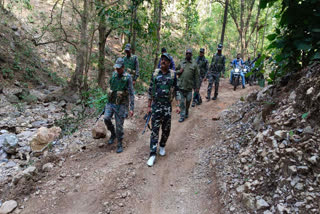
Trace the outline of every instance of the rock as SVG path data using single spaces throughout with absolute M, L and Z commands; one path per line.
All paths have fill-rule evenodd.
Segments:
M 270 97 L 271 91 L 271 90 L 274 86 L 272 85 L 271 85 L 264 87 L 257 95 L 257 101 L 264 101 L 269 95 Z
M 312 128 L 310 127 L 312 126 L 307 126 L 307 127 L 303 129 L 303 132 L 307 134 L 314 134 L 314 132 Z
M 314 89 L 315 88 L 311 87 L 307 90 L 306 95 L 311 95 L 313 93 Z
M 92 136 L 94 139 L 105 138 L 107 134 L 107 131 L 105 125 L 103 121 L 99 120 L 95 126 L 93 127 L 92 132 Z
M 245 188 L 244 185 L 240 185 L 242 186 L 237 187 L 236 191 L 239 193 L 240 193 L 244 192 Z
M 212 120 L 220 120 L 220 115 L 219 114 L 215 114 L 212 118 Z
M 53 141 L 57 138 L 58 138 L 61 132 L 61 128 L 59 127 L 55 127 L 55 126 L 49 129 L 45 127 L 42 127 L 37 130 L 37 133 L 30 143 L 30 144 L 32 151 L 39 151 L 43 149 L 47 144 L 52 142 Z
M 42 166 L 42 169 L 44 172 L 48 172 L 52 170 L 54 166 L 54 164 L 52 163 L 47 163 Z
M 319 159 L 319 156 L 317 155 L 315 155 L 310 157 L 309 156 L 308 160 L 310 163 L 315 165 L 315 163 L 316 165 Z
M 17 31 L 18 29 L 18 27 L 16 25 L 12 25 L 11 28 L 13 31 Z
M 3 138 L 3 142 L 2 146 L 4 151 L 9 154 L 16 154 L 17 150 L 18 146 L 19 148 L 18 140 L 17 136 L 13 134 L 3 134 L 5 135 L 1 135 L 0 138 Z
M 287 132 L 284 130 L 279 130 L 274 132 L 276 139 L 281 140 L 285 139 L 287 135 Z
M 299 174 L 305 174 L 303 175 L 308 174 L 309 170 L 310 169 L 306 166 L 299 166 L 298 165 L 297 170 Z
M 5 166 L 5 168 L 11 168 L 17 165 L 16 164 L 16 163 L 12 161 L 8 161 L 8 162 Z
M 257 199 L 256 206 L 258 210 L 269 208 L 267 207 L 271 206 L 263 199 L 259 199 L 258 201 Z
M 8 157 L 6 152 L 2 149 L 0 149 L 0 162 L 7 162 L 8 160 L 7 159 Z
M 16 201 L 12 200 L 8 201 L 7 201 L 3 203 L 0 209 L 0 214 L 7 214 L 12 212 L 17 206 L 18 205 Z
M 37 98 L 37 100 L 43 102 L 46 96 L 45 94 L 37 90 L 33 89 L 31 90 L 30 91 L 30 95 L 31 95 Z
M 255 208 L 254 198 L 250 195 L 252 194 L 248 194 L 244 193 L 242 195 L 245 206 L 249 209 L 254 210 Z
M 289 102 L 291 102 L 295 101 L 296 97 L 297 96 L 295 91 L 292 91 L 290 94 L 289 98 Z
M 39 128 L 46 125 L 47 123 L 47 121 L 39 120 L 40 121 L 36 121 L 31 123 L 32 127 L 37 128 Z
M 304 184 L 302 183 L 297 183 L 295 186 L 296 189 L 299 190 L 303 190 L 304 188 Z
M 288 168 L 292 175 L 293 174 L 297 173 L 297 167 L 294 165 L 290 166 Z
M 256 91 L 255 91 L 251 93 L 247 96 L 247 101 L 250 102 L 256 101 L 258 92 Z

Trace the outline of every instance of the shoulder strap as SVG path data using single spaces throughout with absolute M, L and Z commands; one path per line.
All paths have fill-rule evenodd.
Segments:
M 153 74 L 154 79 L 156 76 L 158 76 L 158 75 L 160 71 L 160 69 L 155 69 L 154 73 Z

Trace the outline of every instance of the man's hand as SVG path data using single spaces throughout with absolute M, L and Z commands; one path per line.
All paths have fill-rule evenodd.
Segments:
M 178 115 L 181 111 L 179 106 L 177 106 L 176 111 L 176 112 Z
M 133 86 L 135 86 L 136 81 L 134 79 L 132 83 L 133 83 Z
M 198 89 L 194 89 L 195 92 L 199 93 L 199 87 Z
M 133 117 L 134 113 L 131 109 L 129 112 L 129 116 L 132 117 Z
M 204 78 L 203 81 L 206 82 L 207 80 L 207 78 Z
M 180 70 L 181 75 L 184 71 L 184 69 L 182 67 Z
M 148 107 L 147 110 L 147 114 L 151 113 L 152 110 L 151 107 Z

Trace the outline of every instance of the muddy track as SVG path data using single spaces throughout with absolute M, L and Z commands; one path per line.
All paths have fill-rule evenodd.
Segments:
M 204 84 L 201 93 L 204 101 L 202 105 L 191 108 L 190 116 L 184 123 L 178 123 L 178 115 L 173 115 L 171 134 L 166 147 L 167 155 L 163 157 L 158 157 L 155 166 L 151 168 L 146 165 L 149 152 L 149 146 L 150 130 L 142 136 L 143 120 L 143 109 L 146 105 L 145 100 L 137 100 L 136 105 L 136 118 L 127 120 L 125 124 L 125 148 L 123 153 L 115 154 L 115 145 L 98 147 L 99 142 L 103 142 L 107 139 L 98 140 L 81 153 L 70 154 L 60 166 L 55 168 L 44 178 L 38 182 L 37 187 L 38 191 L 32 193 L 24 203 L 23 213 L 77 214 L 132 213 L 172 214 L 177 213 L 222 214 L 222 209 L 219 199 L 219 193 L 214 173 L 211 169 L 209 158 L 205 156 L 206 150 L 219 139 L 217 132 L 219 121 L 213 121 L 212 116 L 217 114 L 257 87 L 249 87 L 245 89 L 239 89 L 235 92 L 225 79 L 221 79 L 220 92 L 218 101 L 205 102 L 206 84 Z

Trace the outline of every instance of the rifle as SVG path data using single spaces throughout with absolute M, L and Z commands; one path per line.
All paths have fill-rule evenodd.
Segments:
M 144 127 L 144 131 L 143 129 L 142 135 L 145 133 L 147 125 L 148 127 L 151 131 L 150 125 L 149 127 L 149 123 L 151 116 L 151 112 L 147 113 L 149 114 L 145 114 L 144 119 L 146 122 L 145 126 Z
M 97 118 L 95 122 L 96 124 L 97 122 L 100 118 L 105 112 L 105 107 L 102 112 Z

